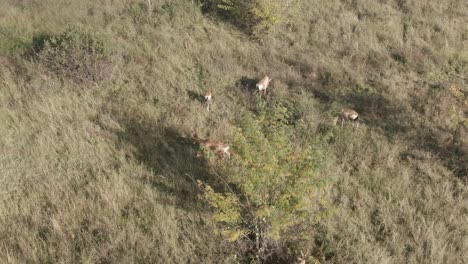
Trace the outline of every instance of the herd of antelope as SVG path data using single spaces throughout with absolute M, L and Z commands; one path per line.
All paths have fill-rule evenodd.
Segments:
M 223 142 L 219 141 L 215 141 L 207 139 L 201 139 L 195 134 L 192 138 L 194 144 L 198 144 L 214 152 L 218 157 L 222 159 L 226 158 L 230 158 L 229 145 Z M 343 108 L 339 114 L 334 120 L 334 125 L 337 125 L 341 119 L 341 127 L 343 128 L 345 122 L 352 123 L 352 127 L 357 129 L 359 126 L 359 114 L 355 110 L 348 108 Z M 267 75 L 256 84 L 260 97 L 266 96 L 267 89 L 272 79 Z M 204 98 L 207 109 L 209 112 L 212 101 L 212 93 L 209 89 L 205 94 Z

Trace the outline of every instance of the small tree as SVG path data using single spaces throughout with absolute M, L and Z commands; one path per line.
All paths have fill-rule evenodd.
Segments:
M 226 184 L 226 190 L 217 192 L 208 185 L 202 197 L 214 210 L 214 221 L 217 225 L 221 234 L 225 236 L 230 242 L 243 242 L 248 245 L 247 249 L 253 254 L 253 258 L 259 261 L 266 260 L 286 243 L 296 242 L 304 239 L 298 230 L 318 221 L 327 213 L 325 200 L 320 197 L 320 190 L 327 182 L 318 175 L 324 160 L 324 156 L 317 144 L 309 144 L 305 146 L 299 146 L 294 141 L 293 126 L 290 122 L 290 111 L 279 102 L 270 107 L 260 103 L 257 116 L 246 112 L 239 124 L 239 129 L 235 135 L 232 146 L 235 154 L 230 162 L 219 167 L 221 176 Z
M 257 33 L 262 32 L 269 32 L 277 25 L 287 21 L 290 15 L 297 11 L 302 1 L 303 0 L 206 0 L 205 3 L 219 10 L 223 11 L 237 24 L 250 29 Z

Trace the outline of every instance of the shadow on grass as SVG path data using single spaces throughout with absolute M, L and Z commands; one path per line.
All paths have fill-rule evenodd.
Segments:
M 375 93 L 362 93 L 350 92 L 343 96 L 334 96 L 333 94 L 327 93 L 327 89 L 315 89 L 314 93 L 317 99 L 326 104 L 329 104 L 334 101 L 343 107 L 353 108 L 358 112 L 363 123 L 370 128 L 377 130 L 391 141 L 398 139 L 406 142 L 410 148 L 426 151 L 438 157 L 447 168 L 453 171 L 454 175 L 463 180 L 468 180 L 468 164 L 466 161 L 468 154 L 465 146 L 455 140 L 451 142 L 443 142 L 443 135 L 452 135 L 452 131 L 434 126 L 430 126 L 431 122 L 424 122 L 425 118 L 419 118 L 413 114 L 411 107 L 403 102 L 394 99 L 390 100 L 381 94 Z M 410 153 L 402 153 L 402 158 L 413 155 Z
M 309 79 L 304 76 L 301 82 L 308 82 L 316 84 L 309 88 L 309 90 L 319 102 L 326 106 L 325 110 L 338 114 L 339 109 L 346 107 L 355 109 L 360 115 L 361 122 L 370 128 L 377 131 L 388 138 L 390 142 L 394 140 L 403 140 L 412 149 L 420 150 L 428 152 L 438 157 L 447 168 L 453 171 L 454 175 L 463 180 L 468 180 L 468 161 L 467 163 L 468 153 L 466 144 L 461 141 L 455 139 L 461 137 L 448 128 L 444 128 L 430 122 L 430 116 L 419 116 L 409 102 L 403 101 L 374 90 L 368 90 L 358 84 L 353 84 L 353 80 L 344 80 L 336 79 L 329 71 L 319 71 L 318 80 Z M 300 61 L 287 60 L 288 65 L 299 65 L 303 68 L 311 70 L 312 67 Z M 402 153 L 402 159 L 406 156 L 412 156 L 412 153 Z M 446 141 L 447 136 L 454 138 L 450 143 Z M 424 102 L 425 98 L 416 98 L 417 102 L 421 101 Z M 343 87 L 343 89 L 337 89 L 337 87 Z M 371 88 L 377 85 L 370 85 Z
M 453 171 L 454 175 L 463 180 L 467 180 L 468 168 L 468 164 L 466 161 L 468 154 L 461 144 L 455 140 L 451 142 L 443 142 L 443 135 L 451 135 L 456 138 L 450 130 L 431 126 L 429 122 L 424 122 L 425 117 L 422 119 L 411 114 L 412 112 L 410 108 L 402 102 L 387 99 L 381 95 L 376 94 L 370 95 L 365 95 L 351 94 L 347 97 L 349 102 L 356 106 L 356 110 L 364 116 L 365 120 L 370 121 L 366 124 L 371 127 L 378 128 L 388 139 L 404 139 L 413 148 L 420 149 L 431 153 L 439 158 L 447 168 Z
M 198 101 L 200 103 L 204 103 L 206 102 L 205 97 L 203 94 L 193 91 L 189 90 L 187 93 L 188 93 L 188 97 L 192 100 Z
M 430 152 L 439 158 L 447 168 L 448 168 L 460 179 L 464 181 L 468 181 L 468 153 L 465 145 L 458 140 L 456 135 L 453 134 L 453 131 L 441 130 L 437 131 L 436 129 L 427 126 L 422 123 L 420 123 L 416 129 L 418 133 L 414 135 L 409 139 L 415 147 L 425 150 Z M 443 142 L 443 137 L 439 136 L 442 134 L 450 134 L 453 140 L 447 142 Z
M 197 200 L 196 197 L 199 192 L 196 183 L 196 178 L 206 182 L 212 183 L 215 178 L 210 171 L 208 162 L 203 158 L 197 157 L 198 147 L 194 144 L 190 138 L 181 136 L 176 130 L 172 128 L 160 127 L 156 124 L 134 119 L 121 120 L 121 123 L 124 127 L 124 132 L 118 132 L 118 138 L 123 143 L 130 144 L 135 150 L 133 154 L 136 159 L 143 164 L 153 172 L 143 180 L 148 184 L 171 197 L 175 197 L 175 206 L 187 210 L 193 210 Z M 169 198 L 167 203 L 174 204 Z
M 260 96 L 259 90 L 256 87 L 257 82 L 258 84 L 259 79 L 255 79 L 244 76 L 235 82 L 235 85 L 242 93 L 238 93 L 237 96 L 238 97 L 242 94 L 243 100 L 246 108 L 252 111 L 255 109 L 258 101 L 260 99 L 270 102 L 273 95 L 271 92 L 270 86 L 267 91 L 264 95 Z
M 257 79 L 254 79 L 247 77 L 244 76 L 237 81 L 236 84 L 237 87 L 240 87 L 241 90 L 248 91 L 253 92 L 251 91 L 256 91 L 256 85 L 258 81 Z
M 243 18 L 245 19 L 238 19 L 238 16 L 234 15 L 227 10 L 218 7 L 218 3 L 216 1 L 208 0 L 198 0 L 201 4 L 201 8 L 202 14 L 215 20 L 218 20 L 233 26 L 238 30 L 250 36 L 254 35 L 253 34 L 253 28 L 254 22 L 252 17 L 248 15 Z
M 395 136 L 399 136 L 404 133 L 408 133 L 412 129 L 414 129 L 414 124 L 411 120 L 411 116 L 407 115 L 408 111 L 402 103 L 388 100 L 388 99 L 381 95 L 376 93 L 368 94 L 349 93 L 341 103 L 346 107 L 350 107 L 356 110 L 360 115 L 365 124 L 371 127 L 378 128 L 388 139 L 395 139 Z

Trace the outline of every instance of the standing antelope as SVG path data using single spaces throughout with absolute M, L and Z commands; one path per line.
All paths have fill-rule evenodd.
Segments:
M 264 77 L 264 78 L 259 81 L 256 85 L 256 87 L 259 91 L 261 97 L 263 95 L 261 94 L 266 94 L 267 89 L 269 84 L 272 79 L 267 76 Z
M 209 149 L 219 156 L 221 158 L 226 158 L 224 157 L 230 158 L 230 154 L 229 149 L 230 149 L 229 145 L 224 143 L 220 141 L 213 141 L 206 139 L 202 139 L 200 138 L 196 135 L 194 135 L 193 140 L 194 143 L 197 143 Z
M 359 120 L 358 122 L 359 117 L 358 113 L 355 110 L 347 108 L 343 108 L 345 109 L 342 109 L 342 128 L 345 119 L 356 124 L 356 130 L 359 126 Z M 354 124 L 353 125 L 354 127 Z
M 204 98 L 205 97 L 206 102 L 207 106 L 207 109 L 209 112 L 211 103 L 212 95 L 211 90 L 210 90 L 205 94 Z
M 334 121 L 335 126 L 340 118 L 341 120 L 341 127 L 343 127 L 345 120 L 349 121 L 350 122 L 354 122 L 356 125 L 356 130 L 359 126 L 359 121 L 358 123 L 359 115 L 355 110 L 349 108 L 345 108 L 341 110 L 340 116 L 336 117 Z M 354 128 L 354 123 L 353 126 Z

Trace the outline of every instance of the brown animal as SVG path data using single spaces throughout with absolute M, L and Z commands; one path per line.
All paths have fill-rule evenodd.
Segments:
M 230 155 L 229 149 L 230 149 L 229 145 L 220 141 L 214 141 L 206 139 L 201 139 L 196 134 L 193 138 L 193 143 L 196 143 L 209 149 L 212 151 L 221 158 L 226 158 L 224 157 L 230 158 L 231 153 Z
M 261 97 L 264 93 L 265 95 L 269 84 L 272 79 L 267 76 L 264 77 L 264 78 L 259 81 L 256 85 L 256 87 L 259 91 Z
M 343 127 L 345 121 L 353 122 L 353 128 L 355 124 L 356 126 L 356 130 L 359 126 L 359 123 L 358 118 L 359 120 L 359 115 L 355 110 L 348 108 L 343 108 L 341 111 L 340 116 L 336 117 L 334 121 L 335 126 L 340 118 L 341 120 L 341 127 Z

